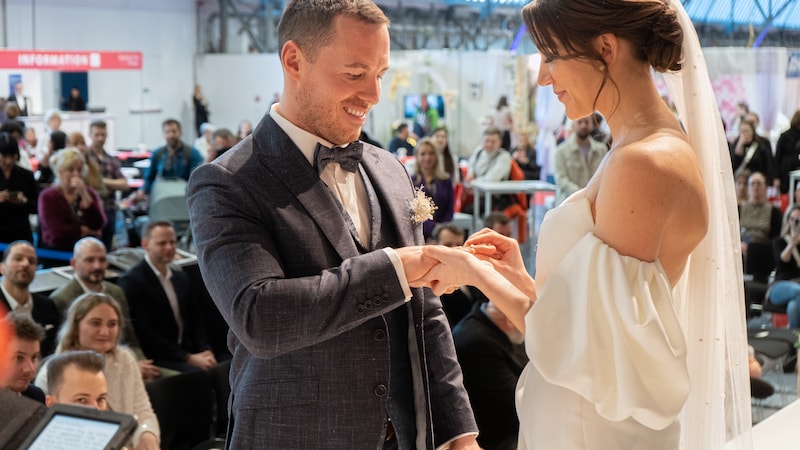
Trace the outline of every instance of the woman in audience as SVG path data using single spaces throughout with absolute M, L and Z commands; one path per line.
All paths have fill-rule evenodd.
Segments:
M 743 203 L 739 207 L 739 211 L 743 256 L 747 255 L 748 246 L 754 244 L 770 244 L 775 237 L 779 236 L 781 224 L 781 215 L 780 210 L 768 202 L 766 180 L 764 175 L 758 171 L 749 176 L 748 185 L 748 201 Z
M 796 329 L 800 327 L 800 206 L 795 205 L 791 208 L 786 216 L 781 235 L 773 241 L 776 267 L 775 276 L 775 282 L 771 287 L 768 294 L 769 302 L 776 305 L 786 305 L 790 328 Z
M 77 298 L 68 309 L 66 319 L 61 329 L 56 354 L 77 350 L 92 350 L 104 356 L 107 363 L 104 370 L 108 385 L 108 404 L 110 409 L 116 412 L 133 415 L 137 420 L 139 425 L 133 436 L 133 444 L 137 450 L 154 450 L 159 448 L 160 428 L 143 383 L 135 356 L 130 349 L 119 345 L 121 324 L 120 305 L 112 297 L 101 293 L 87 293 Z M 36 379 L 35 384 L 42 389 L 47 390 L 47 363 L 45 362 Z
M 84 158 L 84 162 L 87 172 L 85 179 L 89 186 L 93 188 L 101 197 L 105 196 L 106 188 L 103 182 L 103 176 L 99 164 L 92 154 L 86 143 L 85 139 L 82 133 L 77 131 L 69 134 L 67 142 L 67 146 L 76 148 L 80 151 Z
M 527 180 L 539 180 L 541 168 L 537 163 L 537 155 L 535 147 L 530 142 L 530 136 L 527 130 L 516 132 L 517 142 L 517 146 L 512 150 L 512 155 L 524 173 Z
M 454 201 L 454 191 L 451 177 L 441 169 L 432 138 L 423 138 L 417 145 L 414 151 L 416 161 L 415 172 L 412 177 L 414 186 L 423 189 L 428 197 L 432 199 L 437 208 L 433 215 L 433 220 L 429 220 L 423 223 L 423 233 L 425 240 L 429 239 L 436 224 L 451 221 L 453 217 Z
M 448 131 L 444 126 L 434 129 L 431 135 L 439 162 L 439 167 L 450 176 L 454 185 L 461 181 L 461 174 L 458 159 L 454 157 L 449 147 L 448 136 Z
M 77 148 L 66 148 L 55 155 L 52 162 L 57 174 L 57 183 L 41 192 L 38 201 L 38 211 L 42 237 L 40 246 L 70 252 L 76 241 L 85 236 L 99 237 L 106 220 L 101 201 L 96 191 L 87 185 L 83 177 L 86 171 L 83 156 Z
M 32 232 L 29 220 L 29 214 L 35 214 L 37 201 L 38 190 L 32 172 L 17 165 L 20 150 L 16 142 L 8 133 L 0 132 L 0 218 L 0 242 L 8 243 L 18 240 L 24 240 L 32 242 Z
M 754 173 L 761 172 L 766 179 L 767 186 L 772 186 L 776 177 L 771 150 L 761 143 L 757 137 L 754 125 L 745 121 L 740 124 L 740 133 L 738 138 L 730 145 L 731 161 L 735 176 L 745 169 L 747 169 Z

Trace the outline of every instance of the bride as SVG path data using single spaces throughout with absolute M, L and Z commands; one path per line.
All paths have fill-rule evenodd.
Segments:
M 517 405 L 520 421 L 520 449 L 721 449 L 733 436 L 746 449 L 750 424 L 740 257 L 736 249 L 738 230 L 731 169 L 720 121 L 698 40 L 690 21 L 678 0 L 534 0 L 523 9 L 523 20 L 542 56 L 538 84 L 551 86 L 572 120 L 600 111 L 608 120 L 614 144 L 590 183 L 545 217 L 538 241 L 535 284 L 525 269 L 516 242 L 485 229 L 468 239 L 468 252 L 440 247 L 426 247 L 423 253 L 441 262 L 416 284 L 428 285 L 438 294 L 461 284 L 473 284 L 485 293 L 526 335 L 526 348 L 530 361 L 518 384 Z M 651 69 L 664 74 L 682 119 L 680 123 L 662 100 L 652 80 Z

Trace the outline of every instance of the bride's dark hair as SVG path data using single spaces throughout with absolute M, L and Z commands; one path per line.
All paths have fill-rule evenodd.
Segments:
M 602 66 L 605 77 L 598 93 L 598 97 L 607 80 L 616 85 L 608 76 L 607 66 L 601 55 L 593 46 L 593 40 L 601 34 L 610 33 L 631 43 L 633 48 L 638 50 L 634 56 L 653 67 L 658 72 L 676 71 L 681 69 L 683 31 L 678 21 L 677 13 L 667 5 L 666 0 L 534 0 L 522 9 L 523 19 L 531 37 L 543 57 L 550 59 L 581 58 L 596 61 Z

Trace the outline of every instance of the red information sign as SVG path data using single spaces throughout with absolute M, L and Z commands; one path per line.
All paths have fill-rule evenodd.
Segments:
M 52 51 L 34 50 L 0 50 L 0 69 L 26 69 L 82 72 L 96 70 L 142 70 L 142 52 L 89 51 L 68 51 L 56 50 Z

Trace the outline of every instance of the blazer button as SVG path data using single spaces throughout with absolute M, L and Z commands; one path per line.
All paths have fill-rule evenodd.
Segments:
M 382 341 L 384 338 L 385 340 L 386 335 L 385 331 L 381 329 L 377 329 L 374 333 L 374 339 L 377 341 Z
M 387 393 L 387 389 L 385 385 L 381 384 L 377 385 L 374 390 L 375 395 L 379 397 L 383 397 Z

